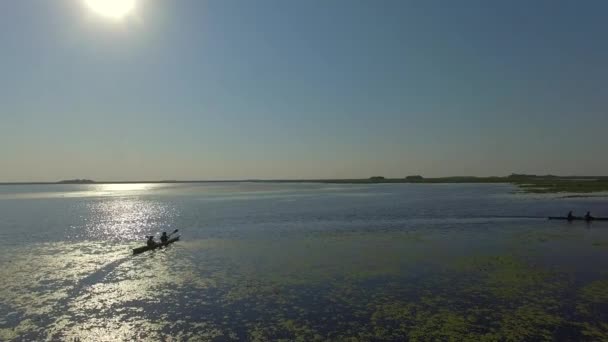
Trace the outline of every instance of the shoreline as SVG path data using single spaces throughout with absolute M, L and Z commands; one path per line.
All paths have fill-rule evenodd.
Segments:
M 31 185 L 92 185 L 115 184 L 179 184 L 202 183 L 304 183 L 327 184 L 509 184 L 517 187 L 519 193 L 528 194 L 563 194 L 563 198 L 600 197 L 608 197 L 608 176 L 556 176 L 512 175 L 505 177 L 475 177 L 471 176 L 424 178 L 420 176 L 411 176 L 404 178 L 386 178 L 378 176 L 362 179 L 252 179 L 230 180 L 167 180 L 145 181 L 94 181 L 86 179 L 68 180 L 56 182 L 0 182 L 0 186 Z

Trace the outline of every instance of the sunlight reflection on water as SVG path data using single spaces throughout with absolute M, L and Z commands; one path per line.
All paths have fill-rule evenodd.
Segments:
M 162 230 L 170 230 L 175 219 L 179 214 L 175 208 L 163 203 L 149 200 L 144 201 L 131 197 L 113 198 L 109 200 L 101 200 L 84 204 L 88 213 L 83 216 L 81 225 L 72 225 L 73 238 L 78 239 L 83 238 L 99 240 L 142 240 L 145 235 L 157 233 Z

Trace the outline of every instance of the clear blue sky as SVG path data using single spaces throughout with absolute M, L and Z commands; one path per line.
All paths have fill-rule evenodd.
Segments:
M 281 178 L 315 178 L 424 175 L 504 175 L 514 172 L 572 174 L 608 174 L 608 1 L 476 1 L 242 0 L 139 0 L 135 12 L 119 21 L 99 17 L 79 0 L 2 0 L 0 4 L 0 181 L 50 181 L 75 177 L 102 180 Z

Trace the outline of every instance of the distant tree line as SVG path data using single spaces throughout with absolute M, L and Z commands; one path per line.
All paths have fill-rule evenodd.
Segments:
M 63 180 L 58 182 L 58 183 L 65 184 L 87 184 L 96 183 L 92 180 L 88 179 L 70 179 L 68 180 Z

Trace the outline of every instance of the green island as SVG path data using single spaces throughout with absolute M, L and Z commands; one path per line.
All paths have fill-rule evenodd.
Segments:
M 380 176 L 376 176 L 365 179 L 339 180 L 326 180 L 322 182 L 335 183 L 351 183 L 355 184 L 380 183 L 402 183 L 435 184 L 472 183 L 479 183 L 512 184 L 517 186 L 524 193 L 556 193 L 587 194 L 599 192 L 608 192 L 608 176 L 565 176 L 543 175 L 512 174 L 505 177 L 494 176 L 488 177 L 462 176 L 450 177 L 425 178 L 419 175 L 402 178 L 385 178 Z

